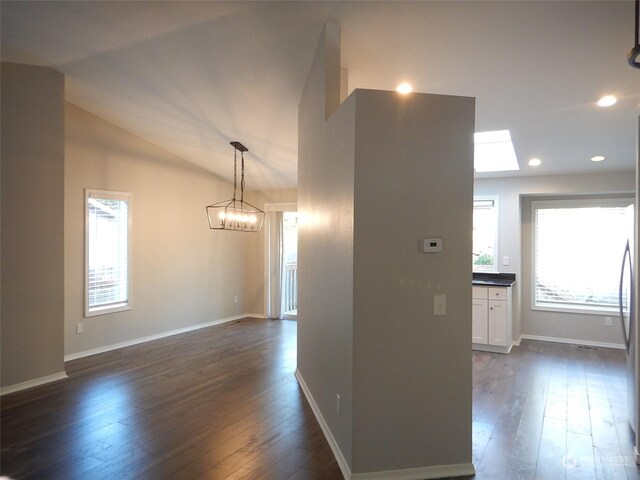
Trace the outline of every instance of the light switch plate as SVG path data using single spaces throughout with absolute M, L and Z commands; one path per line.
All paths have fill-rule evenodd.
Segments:
M 443 243 L 441 238 L 431 238 L 427 239 L 422 239 L 422 251 L 425 253 L 437 253 L 442 252 L 442 243 Z

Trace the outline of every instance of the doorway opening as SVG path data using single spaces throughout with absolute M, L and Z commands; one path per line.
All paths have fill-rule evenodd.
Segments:
M 297 318 L 297 249 L 298 237 L 297 233 L 298 219 L 297 211 L 285 211 L 283 214 L 283 254 L 284 260 L 282 282 L 282 304 L 283 318 Z
M 265 262 L 265 310 L 268 318 L 275 319 L 297 319 L 297 292 L 297 245 L 298 221 L 297 208 L 295 204 L 269 204 L 265 206 L 267 213 L 267 222 Z

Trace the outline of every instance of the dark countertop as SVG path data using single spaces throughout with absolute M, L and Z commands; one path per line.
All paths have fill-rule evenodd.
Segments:
M 506 287 L 510 287 L 516 282 L 516 278 L 515 274 L 509 273 L 473 273 L 473 277 L 472 284 L 476 286 L 489 286 Z

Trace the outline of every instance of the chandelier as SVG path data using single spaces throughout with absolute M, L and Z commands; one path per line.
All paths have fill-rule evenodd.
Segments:
M 252 205 L 244 200 L 245 174 L 244 152 L 249 151 L 241 142 L 234 141 L 229 143 L 234 147 L 234 186 L 232 199 L 213 204 L 206 207 L 209 225 L 211 229 L 245 232 L 260 232 L 265 216 L 265 212 Z M 236 199 L 237 185 L 237 155 L 240 151 L 241 166 L 240 199 Z

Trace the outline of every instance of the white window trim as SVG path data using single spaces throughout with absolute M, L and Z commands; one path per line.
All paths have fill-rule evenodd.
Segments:
M 84 277 L 84 318 L 131 310 L 132 306 L 132 218 L 133 193 L 92 189 L 85 189 L 84 201 L 85 219 L 85 240 L 84 244 L 85 254 Z M 89 280 L 89 214 L 88 201 L 91 196 L 110 199 L 121 200 L 127 200 L 129 205 L 128 212 L 128 270 L 127 301 L 117 305 L 89 308 L 89 294 L 88 290 Z
M 478 196 L 473 198 L 474 204 L 475 206 L 475 201 L 485 201 L 490 200 L 494 202 L 495 227 L 494 236 L 494 262 L 492 266 L 472 265 L 472 271 L 480 273 L 499 273 L 499 222 L 499 196 Z
M 536 217 L 536 208 L 541 207 L 554 207 L 558 208 L 577 207 L 614 207 L 627 206 L 634 203 L 633 198 L 621 196 L 616 198 L 568 199 L 564 200 L 560 199 L 552 200 L 537 200 L 531 202 L 531 276 L 530 307 L 532 311 L 540 311 L 562 313 L 571 313 L 591 315 L 606 316 L 619 315 L 618 307 L 589 306 L 571 305 L 565 305 L 558 303 L 542 302 L 538 303 L 536 300 L 536 260 L 535 255 L 536 247 L 535 243 L 537 226 Z

